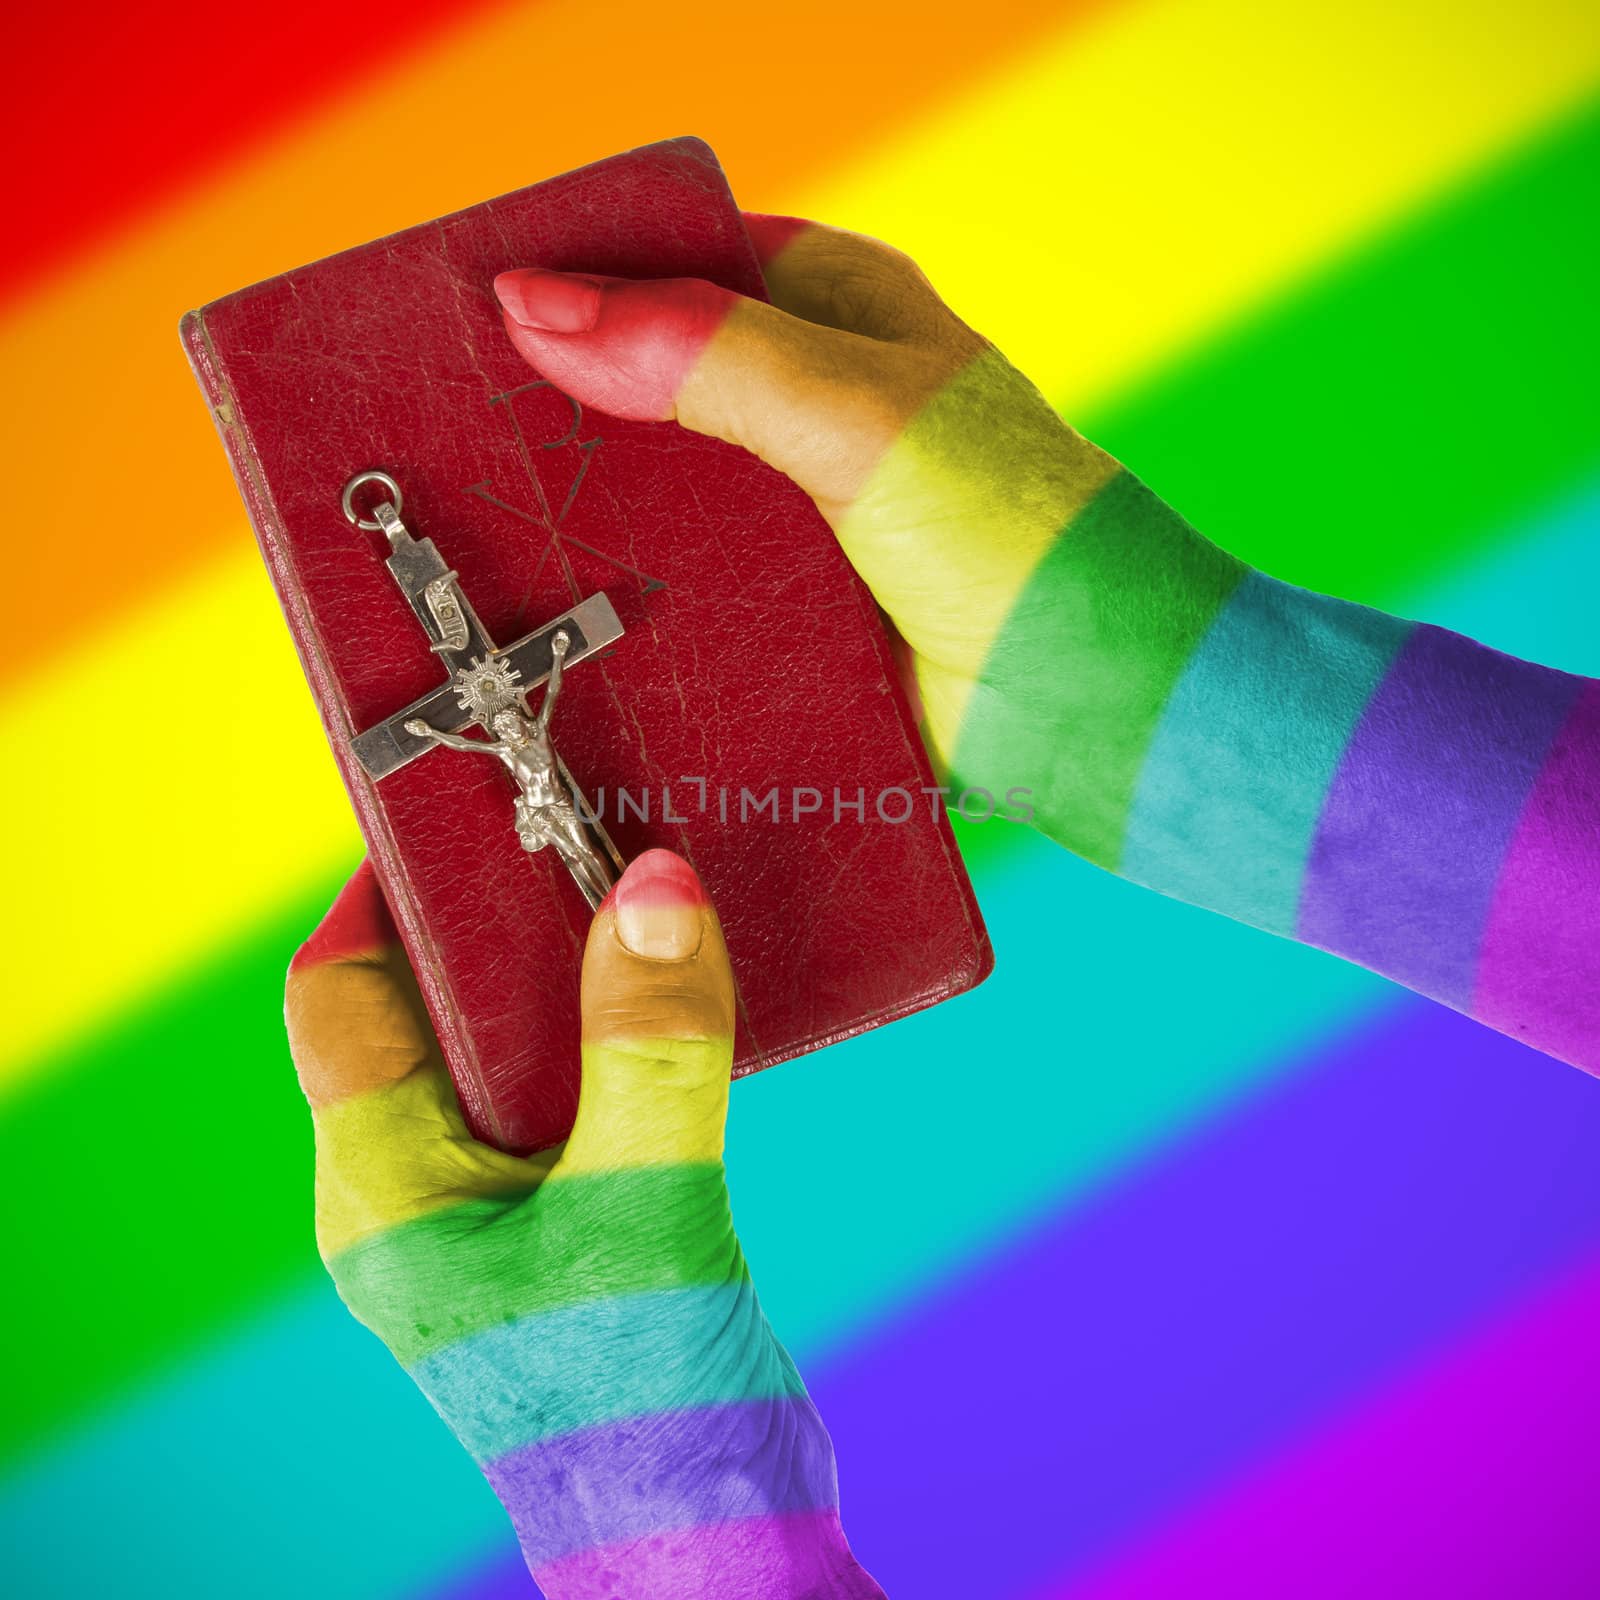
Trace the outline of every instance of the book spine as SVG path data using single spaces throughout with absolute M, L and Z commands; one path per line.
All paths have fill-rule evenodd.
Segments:
M 460 1025 L 461 1012 L 414 900 L 400 856 L 370 780 L 350 753 L 349 742 L 355 731 L 348 722 L 312 622 L 302 600 L 302 590 L 257 452 L 241 419 L 219 355 L 208 336 L 204 309 L 187 313 L 180 323 L 181 340 L 218 432 L 332 751 L 352 800 L 359 825 L 455 1081 L 463 1112 L 476 1137 L 503 1145 L 503 1133 L 494 1114 L 471 1035 Z

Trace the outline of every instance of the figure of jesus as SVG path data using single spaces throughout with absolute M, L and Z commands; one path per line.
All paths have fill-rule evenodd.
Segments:
M 552 639 L 553 663 L 538 716 L 530 718 L 511 703 L 492 714 L 493 739 L 477 740 L 436 729 L 419 718 L 404 723 L 407 731 L 419 737 L 429 737 L 452 750 L 495 755 L 509 771 L 519 788 L 514 821 L 524 849 L 532 853 L 552 845 L 583 888 L 592 905 L 597 906 L 612 886 L 613 876 L 605 861 L 589 840 L 559 767 L 549 732 L 549 722 L 561 688 L 563 662 L 571 644 L 564 630 Z

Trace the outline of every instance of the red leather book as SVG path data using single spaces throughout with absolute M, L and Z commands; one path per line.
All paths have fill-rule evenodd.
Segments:
M 971 988 L 992 968 L 991 949 L 872 602 L 806 495 L 748 453 L 668 424 L 636 424 L 587 413 L 524 366 L 505 337 L 491 284 L 497 272 L 526 264 L 631 276 L 699 276 L 764 299 L 760 268 L 716 158 L 700 140 L 675 139 L 627 153 L 247 288 L 184 318 L 182 337 L 217 424 L 338 761 L 475 1133 L 508 1150 L 544 1148 L 570 1131 L 579 1080 L 578 972 L 590 908 L 552 850 L 525 852 L 513 827 L 514 791 L 498 762 L 434 748 L 377 781 L 353 754 L 352 740 L 448 680 L 447 665 L 388 569 L 384 534 L 355 529 L 341 510 L 341 487 L 360 470 L 382 468 L 400 485 L 410 535 L 431 539 L 489 636 L 501 647 L 598 592 L 610 599 L 624 632 L 611 646 L 569 667 L 551 727 L 557 750 L 625 857 L 661 844 L 690 857 L 721 913 L 739 992 L 736 1076 L 817 1048 Z

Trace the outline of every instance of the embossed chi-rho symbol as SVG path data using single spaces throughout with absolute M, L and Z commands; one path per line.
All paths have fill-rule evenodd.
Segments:
M 573 549 L 600 561 L 636 580 L 643 596 L 665 587 L 665 581 L 650 575 L 634 565 L 569 533 L 564 526 L 603 441 L 600 436 L 580 440 L 583 413 L 578 402 L 542 378 L 492 397 L 488 404 L 498 408 L 513 432 L 533 498 L 532 506 L 516 505 L 498 495 L 490 478 L 469 486 L 463 491 L 545 531 L 547 540 L 515 613 L 519 626 L 553 560 L 575 602 L 582 598 L 583 588 L 574 571 L 569 551 Z M 532 438 L 517 404 L 518 400 L 542 389 L 564 402 L 569 412 L 568 427 L 558 438 L 549 439 Z M 543 452 L 573 449 L 580 455 L 577 468 L 557 510 L 535 465 L 534 448 Z

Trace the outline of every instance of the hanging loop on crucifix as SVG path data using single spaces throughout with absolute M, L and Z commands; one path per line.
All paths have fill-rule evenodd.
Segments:
M 391 548 L 386 565 L 452 676 L 438 688 L 352 739 L 352 749 L 369 775 L 377 782 L 434 748 L 493 756 L 505 767 L 518 791 L 513 820 L 523 849 L 533 854 L 549 847 L 559 856 L 593 909 L 597 908 L 624 867 L 623 860 L 555 750 L 549 730 L 565 671 L 622 637 L 623 627 L 604 592 L 592 596 L 502 650 L 495 645 L 430 538 L 414 539 L 401 520 L 402 494 L 392 475 L 371 469 L 351 477 L 340 494 L 346 518 L 360 528 L 383 531 Z M 384 495 L 364 518 L 356 505 L 355 492 L 373 483 Z M 547 686 L 537 714 L 528 709 L 527 693 L 542 683 Z M 465 736 L 476 725 L 487 738 Z

